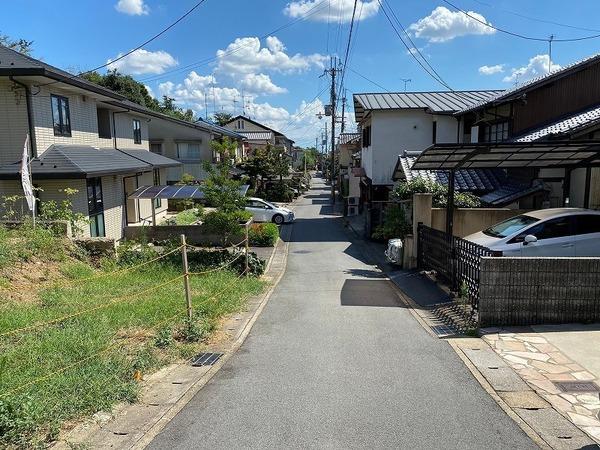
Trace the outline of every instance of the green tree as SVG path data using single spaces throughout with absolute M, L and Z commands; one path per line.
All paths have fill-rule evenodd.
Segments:
M 19 52 L 26 55 L 30 56 L 32 52 L 32 47 L 33 41 L 28 41 L 21 38 L 17 39 L 13 39 L 7 35 L 0 34 L 0 45 L 4 46 Z
M 316 148 L 304 148 L 302 154 L 300 161 L 302 168 L 305 164 L 307 169 L 314 169 L 318 160 L 318 153 Z
M 221 126 L 225 126 L 228 123 L 234 118 L 231 114 L 224 112 L 216 112 L 212 117 L 213 122 L 214 122 Z
M 445 208 L 447 204 L 448 187 L 419 177 L 414 179 L 409 182 L 402 182 L 396 187 L 392 193 L 393 198 L 401 200 L 411 199 L 414 193 L 431 193 L 433 207 L 440 208 Z M 462 208 L 475 208 L 480 207 L 480 199 L 476 196 L 467 192 L 455 192 L 454 197 L 454 206 Z
M 191 122 L 195 121 L 193 110 L 189 109 L 185 110 L 177 106 L 174 99 L 165 95 L 164 94 L 162 101 L 159 105 L 160 112 L 175 118 L 186 121 Z
M 230 171 L 233 165 L 232 161 L 235 156 L 237 146 L 236 142 L 225 136 L 221 142 L 215 140 L 211 142 L 211 146 L 214 152 L 219 155 L 219 160 L 215 165 L 205 161 L 204 168 L 208 174 L 208 176 L 204 183 L 203 188 L 207 201 L 212 205 L 225 212 L 232 212 L 243 209 L 245 205 L 245 197 L 239 192 L 242 184 L 241 180 L 233 180 L 230 175 Z

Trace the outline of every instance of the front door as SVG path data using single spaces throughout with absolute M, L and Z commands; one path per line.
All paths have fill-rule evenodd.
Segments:
M 129 196 L 135 192 L 138 187 L 138 183 L 137 176 L 124 177 L 124 187 L 126 202 L 126 214 L 127 224 L 139 222 L 139 201 L 136 199 L 130 199 Z

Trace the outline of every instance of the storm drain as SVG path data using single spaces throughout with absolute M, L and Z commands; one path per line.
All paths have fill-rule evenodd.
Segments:
M 223 353 L 218 353 L 204 352 L 197 355 L 192 361 L 191 365 L 195 367 L 206 366 L 211 366 L 215 364 L 223 355 Z
M 585 393 L 600 392 L 600 388 L 597 384 L 593 382 L 566 381 L 564 382 L 554 382 L 555 386 L 563 392 L 568 393 Z

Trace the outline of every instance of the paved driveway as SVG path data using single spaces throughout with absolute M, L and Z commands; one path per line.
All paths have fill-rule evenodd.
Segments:
M 398 301 L 396 294 L 378 271 L 366 262 L 358 247 L 352 243 L 339 218 L 332 215 L 327 196 L 328 188 L 316 181 L 313 189 L 296 205 L 297 221 L 293 229 L 286 273 L 241 349 L 174 419 L 149 447 L 157 449 L 228 448 L 411 448 L 478 449 L 535 448 L 530 440 L 481 388 L 446 342 L 431 337 Z

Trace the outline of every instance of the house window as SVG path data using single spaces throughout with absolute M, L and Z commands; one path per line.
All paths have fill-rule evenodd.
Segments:
M 178 159 L 185 160 L 200 160 L 200 143 L 186 142 L 181 143 L 177 143 Z
M 141 125 L 139 120 L 137 119 L 133 119 L 133 133 L 134 143 L 137 144 L 141 144 L 142 140 L 141 135 Z
M 366 126 L 362 131 L 362 137 L 363 147 L 367 147 L 371 146 L 371 126 Z
M 219 163 L 221 159 L 221 155 L 218 151 L 214 150 L 212 152 L 212 162 L 215 164 Z
M 150 145 L 150 150 L 153 154 L 154 153 L 162 155 L 162 143 L 160 142 L 151 142 Z
M 237 129 L 244 129 L 244 121 L 242 120 L 238 120 L 237 123 Z
M 153 182 L 154 186 L 158 186 L 161 184 L 160 181 L 160 169 L 154 169 L 153 172 Z M 160 198 L 156 198 L 155 200 L 154 198 L 154 204 L 156 208 L 160 208 L 162 204 L 162 203 Z
M 100 178 L 92 178 L 87 180 L 88 214 L 89 212 L 90 228 L 90 235 L 93 237 L 105 237 L 105 232 L 104 215 L 102 193 L 102 186 Z
M 484 142 L 500 142 L 508 139 L 509 133 L 509 125 L 507 121 L 498 123 L 486 126 L 484 133 Z
M 111 131 L 110 110 L 102 108 L 98 108 L 97 110 L 98 130 L 98 134 L 99 138 L 111 139 L 112 135 Z
M 71 137 L 71 130 L 69 106 L 69 100 L 65 97 L 55 95 L 51 95 L 51 103 L 53 122 L 54 136 L 64 136 Z

